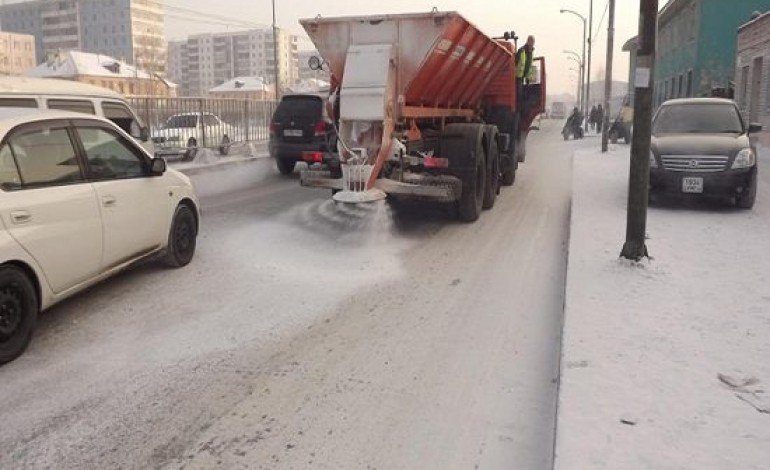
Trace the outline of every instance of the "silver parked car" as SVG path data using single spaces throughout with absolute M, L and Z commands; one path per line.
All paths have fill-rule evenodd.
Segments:
M 221 155 L 227 155 L 231 145 L 231 137 L 234 133 L 234 128 L 220 119 L 217 115 L 210 113 L 191 113 L 172 114 L 160 128 L 154 131 L 152 139 L 155 145 L 155 154 L 162 157 L 171 156 L 181 156 L 183 161 L 193 160 L 200 147 L 216 147 Z

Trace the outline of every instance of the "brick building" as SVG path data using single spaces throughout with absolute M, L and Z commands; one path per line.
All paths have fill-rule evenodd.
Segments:
M 770 130 L 770 12 L 762 14 L 758 14 L 749 22 L 741 26 L 738 30 L 735 76 L 736 90 L 735 99 L 747 119 L 752 122 L 762 123 L 765 129 Z

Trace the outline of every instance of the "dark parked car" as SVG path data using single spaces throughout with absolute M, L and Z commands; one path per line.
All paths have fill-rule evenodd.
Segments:
M 757 191 L 757 150 L 748 135 L 762 130 L 761 125 L 745 123 L 735 103 L 731 100 L 714 98 L 673 99 L 662 104 L 653 118 L 652 153 L 650 157 L 650 193 L 687 194 L 733 198 L 738 207 L 748 209 L 754 207 Z
M 283 174 L 292 174 L 297 162 L 306 161 L 310 163 L 326 163 L 330 160 L 335 158 L 336 146 L 336 134 L 332 121 L 326 112 L 325 100 L 320 96 L 308 94 L 295 94 L 283 96 L 271 120 L 270 129 L 269 149 L 271 157 L 275 159 L 279 171 Z

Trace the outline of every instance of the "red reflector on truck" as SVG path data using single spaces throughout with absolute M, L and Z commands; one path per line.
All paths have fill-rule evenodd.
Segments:
M 449 165 L 449 161 L 447 158 L 435 157 L 424 157 L 423 161 L 423 165 L 427 168 L 447 168 Z
M 306 151 L 302 153 L 303 159 L 306 163 L 323 163 L 323 152 L 315 151 Z

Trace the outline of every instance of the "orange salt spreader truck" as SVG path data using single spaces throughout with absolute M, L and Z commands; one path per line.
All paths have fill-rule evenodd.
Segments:
M 522 96 L 517 96 L 516 71 L 516 36 L 511 32 L 493 40 L 456 12 L 434 11 L 428 13 L 304 19 L 300 21 L 323 59 L 311 59 L 311 66 L 328 68 L 332 84 L 328 104 L 336 126 L 339 167 L 333 168 L 325 164 L 329 160 L 315 151 L 302 155 L 310 167 L 300 175 L 302 186 L 332 188 L 335 201 L 351 203 L 370 202 L 387 197 L 427 199 L 456 205 L 459 219 L 474 222 L 482 210 L 492 208 L 501 186 L 513 185 L 519 163 L 524 161 L 527 136 L 534 118 L 544 111 L 546 91 L 546 67 L 543 57 L 534 57 L 535 80 L 523 88 Z

